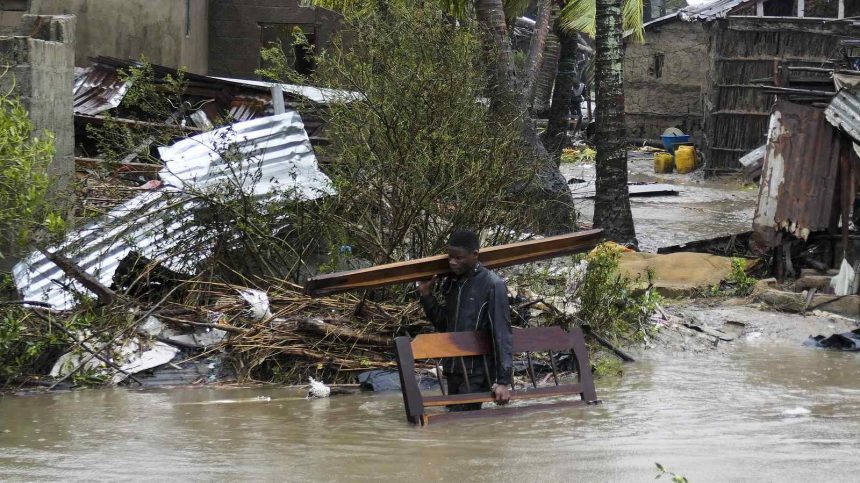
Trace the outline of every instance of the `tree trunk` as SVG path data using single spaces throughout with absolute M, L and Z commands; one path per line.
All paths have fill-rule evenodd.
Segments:
M 627 155 L 625 147 L 623 75 L 623 57 L 621 0 L 596 0 L 596 43 L 595 76 L 597 94 L 595 142 L 597 152 L 596 161 L 596 192 L 594 214 L 594 225 L 604 229 L 606 238 L 628 246 L 638 246 L 631 211 L 628 188 Z
M 651 0 L 643 0 L 643 22 L 651 21 L 652 17 L 652 4 Z
M 491 108 L 502 119 L 518 120 L 526 153 L 533 160 L 535 168 L 535 177 L 530 185 L 522 193 L 528 200 L 530 211 L 535 223 L 535 229 L 545 234 L 564 233 L 575 229 L 575 213 L 572 197 L 566 182 L 558 167 L 550 157 L 539 137 L 533 121 L 527 109 L 527 103 L 521 89 L 517 89 L 512 50 L 510 45 L 502 0 L 477 0 L 475 6 L 477 20 L 485 31 L 485 44 L 489 57 L 495 60 L 492 64 L 490 91 Z
M 538 73 L 542 68 L 544 53 L 546 46 L 547 37 L 550 29 L 550 19 L 552 11 L 552 0 L 539 0 L 536 21 L 533 35 L 530 44 L 529 52 L 525 63 L 523 88 L 522 95 L 529 109 L 531 109 L 535 93 L 535 84 Z
M 560 43 L 560 52 L 557 65 L 557 71 L 550 109 L 547 129 L 544 136 L 545 146 L 557 164 L 560 160 L 566 131 L 569 123 L 570 105 L 573 87 L 579 79 L 579 72 L 577 72 L 577 60 L 578 40 L 576 34 L 564 32 L 560 27 L 556 29 Z
M 538 116 L 545 115 L 549 111 L 551 98 L 554 84 L 557 73 L 560 51 L 560 40 L 554 29 L 547 34 L 546 45 L 542 66 L 538 74 L 535 86 L 535 96 L 533 100 L 533 110 Z

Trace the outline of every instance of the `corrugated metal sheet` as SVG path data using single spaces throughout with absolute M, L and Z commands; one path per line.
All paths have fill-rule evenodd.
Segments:
M 832 125 L 840 129 L 850 136 L 856 142 L 860 143 L 860 88 L 854 88 L 852 89 L 843 89 L 834 97 L 825 111 L 826 118 Z
M 287 84 L 279 84 L 285 93 L 286 92 L 301 96 L 313 102 L 324 104 L 335 102 L 350 102 L 358 99 L 362 96 L 356 92 L 310 86 Z M 213 77 L 216 79 L 245 86 L 250 86 L 269 89 L 275 84 L 271 82 L 221 77 Z
M 73 102 L 75 114 L 96 115 L 118 106 L 130 87 L 129 83 L 122 80 L 115 69 L 104 65 L 96 64 L 76 74 L 73 90 Z
M 689 7 L 680 11 L 679 14 L 684 20 L 710 21 L 725 17 L 735 8 L 745 4 L 754 3 L 754 0 L 719 0 L 697 7 Z
M 208 251 L 205 241 L 200 243 L 199 230 L 191 221 L 198 206 L 182 189 L 189 186 L 199 190 L 210 187 L 225 179 L 225 164 L 217 153 L 233 141 L 235 152 L 241 155 L 240 171 L 251 172 L 259 166 L 259 183 L 246 186 L 260 196 L 279 189 L 297 198 L 309 200 L 334 192 L 329 179 L 319 169 L 299 115 L 292 110 L 281 115 L 240 123 L 186 139 L 162 151 L 166 166 L 161 174 L 166 184 L 163 188 L 144 193 L 114 208 L 104 217 L 69 234 L 59 249 L 102 283 L 109 286 L 120 261 L 134 250 L 148 258 L 160 261 L 173 270 L 189 271 Z M 26 300 L 44 301 L 59 309 L 71 308 L 75 303 L 74 294 L 64 286 L 70 286 L 80 293 L 86 293 L 85 289 L 67 278 L 61 270 L 37 252 L 15 266 L 13 272 L 16 285 Z M 178 247 L 193 247 L 178 255 Z
M 300 116 L 293 110 L 280 115 L 256 119 L 211 131 L 190 138 L 184 139 L 169 147 L 160 149 L 160 157 L 166 164 L 160 175 L 165 184 L 181 189 L 189 185 L 201 191 L 225 181 L 230 174 L 229 166 L 218 153 L 230 146 L 232 155 L 238 155 L 243 161 L 242 170 L 255 169 L 258 165 L 262 173 L 258 181 L 251 176 L 243 176 L 244 187 L 259 197 L 277 191 L 288 192 L 301 199 L 314 199 L 334 192 L 328 177 L 319 170 L 315 156 Z
M 754 3 L 754 0 L 719 0 L 700 6 L 688 6 L 677 11 L 649 21 L 644 24 L 645 29 L 676 20 L 691 21 L 700 21 L 707 22 L 726 17 L 729 13 L 733 9 L 747 3 Z
M 839 170 L 840 136 L 826 120 L 823 109 L 783 101 L 779 101 L 774 107 L 770 122 L 766 155 L 762 172 L 758 204 L 753 222 L 754 239 L 759 246 L 772 247 L 779 243 L 778 231 L 783 230 L 805 240 L 811 232 L 828 228 L 835 203 L 835 188 Z

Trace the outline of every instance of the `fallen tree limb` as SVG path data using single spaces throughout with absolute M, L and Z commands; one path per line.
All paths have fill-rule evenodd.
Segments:
M 57 252 L 50 252 L 46 249 L 40 247 L 39 251 L 49 260 L 59 267 L 65 274 L 81 283 L 87 289 L 96 294 L 99 302 L 104 305 L 110 305 L 117 297 L 115 292 L 101 283 L 93 276 L 88 273 L 70 259 Z
M 361 343 L 388 347 L 392 345 L 393 341 L 387 338 L 377 336 L 370 334 L 363 334 L 344 327 L 340 327 L 317 318 L 308 318 L 297 320 L 297 327 L 302 330 L 320 335 L 325 337 L 332 336 L 336 337 L 340 339 L 345 339 Z

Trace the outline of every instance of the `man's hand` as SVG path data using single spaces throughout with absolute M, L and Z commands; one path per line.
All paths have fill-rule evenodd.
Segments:
M 501 405 L 505 405 L 510 401 L 511 393 L 508 385 L 494 384 L 492 390 L 493 396 L 496 404 Z
M 438 276 L 434 275 L 430 280 L 417 282 L 416 284 L 418 292 L 421 296 L 425 296 L 430 295 L 436 280 Z

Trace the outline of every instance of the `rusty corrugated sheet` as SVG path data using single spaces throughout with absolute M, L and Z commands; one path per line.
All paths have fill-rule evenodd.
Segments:
M 860 143 L 860 87 L 856 87 L 852 89 L 843 89 L 834 97 L 825 111 L 826 118 L 832 125 L 840 129 L 850 136 L 856 142 Z
M 96 115 L 119 106 L 129 87 L 129 83 L 122 80 L 115 68 L 99 64 L 95 64 L 76 75 L 73 90 L 73 102 L 75 114 Z
M 823 109 L 779 100 L 773 108 L 769 128 L 767 148 L 762 173 L 758 203 L 753 222 L 754 240 L 760 247 L 773 247 L 780 243 L 780 230 L 790 233 L 805 240 L 811 232 L 828 228 L 836 202 L 835 189 L 839 171 L 840 135 L 827 121 Z

